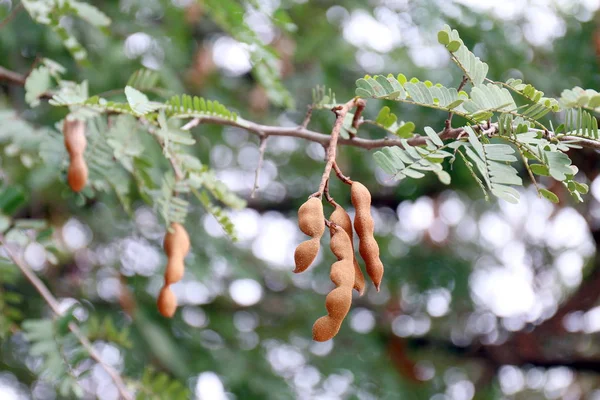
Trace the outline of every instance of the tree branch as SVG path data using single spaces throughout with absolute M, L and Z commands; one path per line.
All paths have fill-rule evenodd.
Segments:
M 307 129 L 305 125 L 306 117 L 301 126 L 293 127 L 276 126 L 259 124 L 239 117 L 235 120 L 214 116 L 207 116 L 192 119 L 183 126 L 182 130 L 188 130 L 201 124 L 210 124 L 237 127 L 248 131 L 259 136 L 278 136 L 298 138 L 328 146 L 332 136 Z M 337 144 L 356 147 L 369 150 L 392 146 L 404 147 L 400 139 L 389 137 L 378 139 L 368 139 L 357 137 L 337 139 Z M 600 141 L 591 140 L 586 138 L 568 135 L 556 135 L 555 139 L 561 141 L 569 141 L 587 148 L 600 149 Z M 26 76 L 0 66 L 0 81 L 5 81 L 22 86 L 25 84 Z M 452 128 L 447 126 L 438 134 L 442 140 L 455 139 L 465 132 L 463 128 Z M 406 140 L 409 146 L 422 146 L 426 144 L 426 136 L 416 135 Z M 359 105 L 365 100 L 359 99 L 354 99 L 350 102 L 356 102 L 357 110 L 352 123 L 358 125 L 363 106 Z M 485 131 L 491 135 L 498 135 L 498 126 L 495 122 Z M 42 95 L 42 97 L 49 97 L 49 95 Z M 311 110 L 307 114 L 309 119 Z M 472 127 L 477 130 L 477 126 Z
M 2 235 L 0 235 L 0 243 L 4 248 L 7 254 L 12 261 L 20 270 L 42 297 L 49 306 L 53 313 L 60 317 L 63 314 L 57 300 L 44 284 L 30 268 L 9 246 Z M 86 350 L 92 359 L 96 361 L 107 373 L 110 376 L 118 390 L 122 399 L 133 400 L 121 377 L 113 367 L 105 363 L 87 338 L 75 323 L 72 322 L 67 325 L 69 329 Z
M 25 86 L 26 76 L 23 75 L 0 66 L 0 80 L 5 81 L 22 86 Z
M 320 198 L 322 195 L 330 175 L 334 162 L 335 164 L 337 149 L 337 145 L 339 137 L 343 124 L 345 118 L 350 109 L 356 105 L 358 108 L 359 100 L 361 99 L 353 99 L 343 105 L 343 106 L 334 108 L 333 110 L 336 114 L 336 120 L 328 141 L 326 156 L 326 163 L 319 187 L 318 191 L 312 195 Z M 362 106 L 364 109 L 364 100 Z
M 266 149 L 267 140 L 268 136 L 260 136 L 259 153 L 259 157 L 255 174 L 255 178 L 254 182 L 253 187 L 250 194 L 250 198 L 254 198 L 256 190 L 260 187 L 258 183 L 263 162 L 264 162 L 264 156 Z

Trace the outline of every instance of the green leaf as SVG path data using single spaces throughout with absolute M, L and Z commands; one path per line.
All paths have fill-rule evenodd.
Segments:
M 392 126 L 397 120 L 397 116 L 392 113 L 390 113 L 390 108 L 386 106 L 381 109 L 376 118 L 376 122 L 381 125 L 387 128 L 388 127 Z
M 548 167 L 542 164 L 530 164 L 529 166 L 532 172 L 536 174 L 536 175 L 545 176 L 550 176 L 550 173 Z
M 32 107 L 37 107 L 40 103 L 39 98 L 51 89 L 52 85 L 51 74 L 49 68 L 43 65 L 32 70 L 25 82 L 25 101 Z
M 132 111 L 137 115 L 144 115 L 148 113 L 157 110 L 162 106 L 160 104 L 149 101 L 148 97 L 143 93 L 136 89 L 130 86 L 126 86 L 124 91 L 129 105 Z
M 25 194 L 19 187 L 13 186 L 9 186 L 0 191 L 0 209 L 4 214 L 11 215 L 18 210 L 21 206 L 25 204 L 26 200 Z
M 446 24 L 441 31 L 445 31 L 448 36 L 450 41 L 446 48 L 453 54 L 453 59 L 467 76 L 473 85 L 481 85 L 485 80 L 489 67 L 486 63 L 483 62 L 470 51 L 467 48 L 463 43 L 458 33 L 455 29 L 452 29 Z
M 438 40 L 439 43 L 443 45 L 448 45 L 450 42 L 450 37 L 447 31 L 442 30 L 440 31 L 439 31 L 437 36 Z
M 430 127 L 425 127 L 424 130 L 426 134 L 433 143 L 439 147 L 443 146 L 443 142 L 435 131 Z
M 460 41 L 452 41 L 448 43 L 447 48 L 450 52 L 454 53 L 454 52 L 458 51 L 461 46 L 462 45 Z
M 413 137 L 413 133 L 415 129 L 415 124 L 412 122 L 407 122 L 403 124 L 396 130 L 395 134 L 400 137 L 403 138 L 409 138 Z
M 140 90 L 146 90 L 154 88 L 158 85 L 160 78 L 159 72 L 143 68 L 134 72 L 130 77 L 127 82 L 127 86 Z
M 559 203 L 559 199 L 557 195 L 550 191 L 546 189 L 541 188 L 537 190 L 542 196 L 552 202 L 557 204 Z
M 550 175 L 555 179 L 559 181 L 563 181 L 566 180 L 568 175 L 572 175 L 572 171 L 570 167 L 571 161 L 569 157 L 565 154 L 561 152 L 557 151 L 546 151 L 545 154 L 548 162 L 549 170 Z

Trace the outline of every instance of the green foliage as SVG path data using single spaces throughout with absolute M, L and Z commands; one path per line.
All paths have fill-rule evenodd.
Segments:
M 379 112 L 375 120 L 375 124 L 385 129 L 389 132 L 401 138 L 409 138 L 413 137 L 413 133 L 416 125 L 412 122 L 406 122 L 402 121 L 398 122 L 398 118 L 395 114 L 390 112 L 390 107 L 384 106 Z
M 575 108 L 580 107 L 585 108 L 591 111 L 596 111 L 600 106 L 600 93 L 592 89 L 583 89 L 577 86 L 572 89 L 566 89 L 561 92 L 560 103 L 564 108 Z
M 544 97 L 544 92 L 538 90 L 530 84 L 526 84 L 520 79 L 512 79 L 507 80 L 506 85 L 514 91 L 520 94 L 537 105 L 541 111 L 543 109 L 548 111 L 545 112 L 556 112 L 560 111 L 560 105 L 558 100 L 552 98 Z M 542 118 L 539 117 L 535 119 Z
M 464 127 L 467 133 L 470 146 L 462 145 L 466 155 L 475 165 L 487 187 L 493 194 L 509 202 L 514 203 L 518 202 L 519 198 L 518 192 L 513 188 L 507 185 L 522 185 L 522 180 L 518 175 L 516 169 L 509 164 L 518 160 L 513 155 L 515 150 L 506 144 L 497 144 L 481 143 L 479 139 L 471 127 Z
M 484 84 L 480 85 L 475 85 L 470 92 L 471 99 L 463 104 L 464 109 L 471 115 L 474 120 L 478 122 L 487 120 L 493 116 L 495 112 L 501 112 L 513 111 L 516 109 L 516 105 L 509 91 L 494 84 Z
M 133 344 L 129 337 L 130 332 L 128 327 L 121 329 L 116 327 L 112 317 L 107 315 L 102 319 L 93 314 L 85 324 L 82 330 L 90 341 L 102 340 L 116 344 L 124 348 L 132 348 Z
M 592 115 L 581 107 L 565 109 L 565 122 L 559 126 L 556 130 L 557 133 L 564 133 L 564 135 L 584 137 L 589 139 L 596 140 L 599 138 L 597 118 Z
M 33 69 L 27 77 L 25 83 L 25 101 L 32 107 L 38 106 L 40 102 L 40 97 L 49 94 L 56 84 L 54 81 L 60 81 L 61 77 L 66 71 L 64 67 L 52 60 L 45 58 L 41 60 L 41 65 Z
M 182 118 L 196 117 L 217 116 L 235 121 L 237 117 L 236 113 L 230 111 L 223 105 L 216 101 L 208 100 L 195 96 L 184 95 L 180 96 L 173 96 L 167 103 L 166 110 L 168 116 Z
M 25 83 L 25 100 L 32 108 L 40 104 L 39 98 L 50 89 L 52 85 L 50 72 L 48 68 L 43 65 L 32 70 L 28 76 Z
M 87 51 L 79 42 L 61 23 L 61 18 L 73 15 L 79 17 L 87 22 L 91 25 L 98 27 L 106 27 L 110 25 L 110 19 L 103 13 L 95 7 L 87 3 L 74 0 L 22 0 L 21 2 L 27 11 L 35 21 L 41 24 L 49 26 L 59 37 L 67 49 L 76 61 L 82 63 L 86 63 L 87 59 Z
M 56 386 L 61 396 L 65 398 L 72 396 L 79 398 L 84 397 L 84 391 L 77 381 L 81 374 L 76 374 L 74 367 L 84 360 L 88 358 L 88 353 L 80 346 L 78 341 L 68 329 L 68 325 L 73 319 L 72 313 L 67 313 L 57 320 L 49 319 L 25 320 L 22 325 L 25 337 L 31 346 L 29 354 L 42 360 L 38 371 L 42 379 Z
M 0 259 L 0 339 L 5 340 L 13 332 L 17 330 L 20 322 L 24 318 L 21 308 L 24 298 L 22 294 L 9 288 L 18 281 L 19 277 L 18 271 L 12 263 L 8 260 Z
M 317 85 L 316 87 L 312 89 L 312 107 L 315 109 L 331 109 L 338 105 L 335 94 L 331 88 L 327 88 L 321 85 Z
M 459 66 L 474 86 L 483 84 L 486 78 L 489 68 L 487 64 L 483 62 L 470 51 L 464 44 L 457 30 L 451 28 L 446 24 L 438 34 L 438 39 L 439 43 L 445 45 L 449 52 L 451 53 L 453 61 Z
M 569 150 L 573 145 L 562 142 L 550 142 L 539 133 L 535 132 L 524 132 L 522 133 L 517 133 L 511 138 L 507 139 L 517 146 L 517 148 L 529 162 L 533 160 L 538 162 L 538 164 L 529 164 L 528 167 L 534 174 L 542 176 L 550 176 L 556 180 L 562 182 L 565 187 L 576 201 L 582 201 L 581 195 L 586 194 L 589 190 L 586 184 L 575 181 L 574 177 L 577 172 L 577 168 L 571 165 L 572 161 L 565 152 Z M 540 194 L 546 197 L 544 192 L 541 192 L 538 187 Z
M 84 157 L 87 163 L 89 170 L 89 181 L 94 189 L 102 191 L 109 191 L 114 190 L 125 210 L 130 210 L 129 190 L 130 190 L 127 170 L 119 164 L 114 162 L 114 153 L 122 148 L 121 142 L 116 142 L 114 131 L 109 130 L 106 121 L 103 117 L 97 117 L 87 122 L 87 128 L 86 135 L 88 144 L 84 153 Z M 113 134 L 109 143 L 107 132 Z M 125 157 L 117 158 L 120 162 Z
M 134 88 L 127 85 L 124 90 L 128 103 L 131 109 L 135 115 L 142 116 L 161 108 L 161 103 L 151 102 L 145 94 Z
M 396 79 L 391 73 L 386 77 L 378 75 L 372 77 L 368 75 L 356 81 L 357 88 L 356 95 L 365 98 L 371 97 L 374 98 L 394 100 L 447 111 L 451 111 L 468 119 L 470 119 L 467 113 L 461 106 L 469 97 L 463 92 L 459 92 L 453 88 L 447 88 L 439 84 L 434 84 L 429 81 L 422 82 L 415 78 L 408 81 L 401 73 Z
M 170 174 L 166 174 L 163 179 L 162 185 L 156 205 L 159 207 L 159 211 L 167 226 L 174 222 L 177 223 L 184 224 L 189 210 L 189 202 L 179 196 L 182 193 L 189 193 L 190 189 L 186 181 L 178 181 Z
M 30 168 L 42 165 L 49 169 L 56 168 L 61 164 L 66 153 L 61 138 L 55 130 L 43 127 L 39 128 L 35 127 L 30 123 L 23 119 L 11 110 L 0 110 L 0 144 L 5 145 L 5 155 L 8 157 L 18 157 L 20 161 L 25 167 Z
M 143 68 L 134 72 L 128 80 L 127 85 L 128 86 L 141 91 L 155 88 L 158 84 L 160 80 L 159 72 Z
M 405 139 L 401 139 L 403 145 L 402 149 L 398 147 L 386 147 L 374 154 L 374 158 L 377 164 L 387 173 L 394 176 L 395 179 L 401 179 L 405 177 L 409 177 L 418 179 L 424 176 L 423 172 L 430 171 L 436 174 L 441 182 L 445 184 L 450 184 L 450 175 L 443 168 L 441 164 L 445 158 L 452 157 L 452 153 L 447 151 L 448 146 L 445 146 L 435 131 L 429 127 L 425 127 L 425 132 L 428 136 L 426 148 L 410 146 Z
M 188 389 L 180 382 L 173 379 L 164 373 L 156 371 L 150 367 L 145 369 L 141 379 L 136 398 L 136 400 L 185 400 L 190 398 L 191 394 Z

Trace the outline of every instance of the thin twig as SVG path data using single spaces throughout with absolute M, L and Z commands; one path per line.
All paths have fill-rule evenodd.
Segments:
M 2 235 L 0 235 L 0 242 L 11 260 L 20 270 L 38 292 L 56 316 L 62 316 L 63 313 L 57 300 L 44 284 L 24 261 L 16 254 L 12 251 Z M 68 324 L 68 328 L 86 350 L 92 359 L 96 361 L 107 373 L 110 376 L 118 390 L 122 399 L 133 400 L 133 398 L 130 394 L 125 385 L 122 378 L 113 367 L 105 363 L 87 338 L 75 323 L 72 322 Z
M 318 191 L 312 195 L 318 198 L 322 196 L 326 183 L 330 176 L 331 170 L 336 158 L 337 146 L 340 133 L 346 115 L 352 107 L 356 104 L 356 100 L 352 99 L 343 105 L 335 108 L 333 110 L 336 114 L 336 119 L 329 141 L 326 154 L 326 164 Z
M 7 81 L 11 83 L 23 86 L 25 85 L 26 77 L 23 75 L 19 73 L 12 71 L 0 66 L 0 80 Z
M 336 161 L 334 161 L 333 166 L 333 168 L 335 172 L 337 177 L 344 183 L 348 185 L 352 185 L 354 183 L 353 182 L 349 177 L 345 176 L 339 167 Z
M 15 7 L 14 7 L 6 18 L 0 22 L 0 29 L 1 29 L 11 21 L 18 13 L 22 8 L 23 10 L 23 5 L 24 4 L 20 3 Z
M 252 190 L 250 194 L 250 198 L 254 198 L 256 190 L 259 188 L 259 184 L 258 184 L 260 173 L 264 159 L 264 155 L 266 150 L 266 146 L 268 137 L 267 135 L 260 136 L 259 153 L 259 157 L 255 174 L 255 178 L 254 183 Z
M 309 105 L 308 107 L 307 105 L 307 111 L 303 121 L 301 125 L 300 124 L 300 128 L 306 129 L 310 121 L 312 114 L 313 109 L 313 105 Z
M 445 122 L 445 126 L 447 130 L 451 128 L 451 122 L 454 115 L 455 114 L 451 111 L 450 111 L 447 118 Z M 457 92 L 460 92 L 464 87 L 468 81 L 468 77 L 465 75 L 463 75 L 461 82 L 457 88 Z
M 356 109 L 355 113 L 353 117 L 352 126 L 355 131 L 359 128 L 359 122 L 361 118 L 362 113 L 366 105 L 366 102 L 362 99 L 357 99 L 355 103 L 356 103 Z M 350 138 L 351 139 L 352 139 L 356 136 L 356 132 L 349 132 Z
M 199 125 L 201 122 L 200 118 L 194 118 L 180 128 L 183 130 L 189 130 Z
M 329 187 L 329 179 L 328 179 L 325 186 L 324 191 L 324 195 L 326 199 L 329 203 L 335 207 L 337 203 L 335 201 L 331 195 L 330 196 Z

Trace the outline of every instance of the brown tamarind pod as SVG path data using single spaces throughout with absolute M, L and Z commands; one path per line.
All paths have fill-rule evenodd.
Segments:
M 374 237 L 374 222 L 372 218 L 370 209 L 371 205 L 371 195 L 367 188 L 359 182 L 354 181 L 351 186 L 351 200 L 356 210 L 354 223 L 354 227 L 359 237 L 359 252 L 365 263 L 367 273 L 379 292 L 380 285 L 384 272 L 384 268 L 379 256 L 379 247 Z
M 69 154 L 82 154 L 84 151 L 86 146 L 85 129 L 85 122 L 81 120 L 75 119 L 70 119 L 66 118 L 63 123 L 63 133 L 65 144 L 66 149 Z
M 70 164 L 68 170 L 68 174 L 67 178 L 69 185 L 73 191 L 78 192 L 84 188 L 87 182 L 88 176 L 88 169 L 83 156 L 87 143 L 85 135 L 85 122 L 80 120 L 66 118 L 63 123 L 63 131 L 65 146 L 70 158 Z
M 347 213 L 340 205 L 334 202 L 335 208 L 333 212 L 330 217 L 330 221 L 342 227 L 349 237 L 352 245 L 353 257 L 353 262 L 355 271 L 355 275 L 354 288 L 360 295 L 363 295 L 365 288 L 365 279 L 363 274 L 361 270 L 354 252 L 353 233 L 352 222 L 349 215 Z
M 177 303 L 176 299 L 170 288 L 171 285 L 181 280 L 184 274 L 185 267 L 184 263 L 184 259 L 190 248 L 190 240 L 187 232 L 183 225 L 174 222 L 170 224 L 170 228 L 166 234 L 163 243 L 163 247 L 168 259 L 167 265 L 164 276 L 164 285 L 159 295 L 158 302 L 158 308 L 161 314 L 166 317 L 172 317 L 176 311 Z
M 299 273 L 304 271 L 312 264 L 318 253 L 320 246 L 320 240 L 325 230 L 325 225 L 323 207 L 321 200 L 316 197 L 312 197 L 305 202 L 299 209 L 298 214 L 298 223 L 300 230 L 312 238 L 301 243 L 297 247 L 294 254 L 295 263 L 296 267 L 294 272 Z
M 74 192 L 80 192 L 85 186 L 87 182 L 88 174 L 88 169 L 85 161 L 82 156 L 75 157 L 77 158 L 72 158 L 68 169 L 67 178 L 69 185 Z
M 185 256 L 189 252 L 190 246 L 190 241 L 189 236 L 185 228 L 180 224 L 174 222 L 170 224 L 170 228 L 167 232 L 164 238 L 163 245 L 164 250 L 168 257 L 175 255 L 183 254 Z
M 174 258 L 169 258 L 165 272 L 164 277 L 165 285 L 170 285 L 180 281 L 183 277 L 185 269 L 183 258 L 176 258 L 172 257 Z
M 169 286 L 164 286 L 161 290 L 157 302 L 158 310 L 164 317 L 171 318 L 174 314 L 176 310 L 177 306 L 177 300 L 175 295 L 172 291 Z
M 330 246 L 332 251 L 338 260 L 332 264 L 330 278 L 336 286 L 326 297 L 326 303 L 327 315 L 319 318 L 313 326 L 313 339 L 320 342 L 328 340 L 332 338 L 338 333 L 342 323 L 350 308 L 352 300 L 352 291 L 355 280 L 354 273 L 352 244 L 348 235 L 342 228 L 333 222 L 330 227 L 332 235 Z

